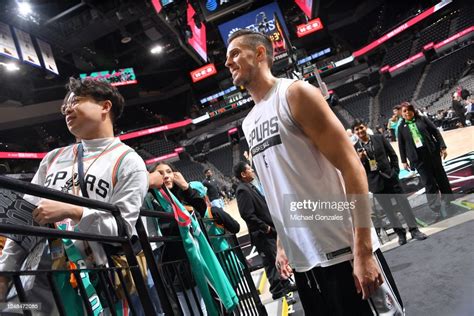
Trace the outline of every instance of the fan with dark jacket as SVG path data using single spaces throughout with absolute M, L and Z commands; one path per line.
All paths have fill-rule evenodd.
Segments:
M 439 198 L 439 193 L 441 193 L 441 200 L 448 205 L 452 198 L 452 190 L 447 176 L 442 164 L 442 159 L 446 158 L 447 154 L 447 147 L 440 132 L 432 122 L 428 118 L 419 115 L 413 106 L 407 102 L 402 103 L 402 115 L 404 120 L 401 123 L 398 130 L 398 142 L 401 161 L 405 169 L 415 168 L 418 172 L 425 187 L 429 206 L 437 214 L 438 218 L 441 216 L 441 202 Z
M 277 234 L 266 202 L 263 193 L 256 187 L 251 182 L 256 178 L 253 169 L 245 162 L 239 162 L 234 167 L 234 174 L 240 181 L 236 191 L 236 196 L 240 215 L 246 222 L 248 228 L 251 241 L 262 258 L 267 277 L 270 283 L 270 290 L 273 299 L 278 299 L 295 289 L 289 281 L 280 279 L 279 273 L 276 268 L 276 240 Z
M 364 167 L 368 179 L 369 191 L 373 193 L 375 198 L 379 203 L 389 219 L 392 227 L 399 237 L 399 244 L 402 245 L 407 242 L 405 229 L 402 225 L 397 215 L 397 209 L 403 215 L 413 239 L 423 240 L 428 237 L 420 231 L 417 226 L 416 220 L 411 207 L 404 193 L 398 178 L 399 171 L 398 158 L 394 150 L 388 141 L 381 135 L 371 135 L 367 134 L 367 126 L 358 119 L 352 124 L 352 130 L 359 139 L 354 146 Z M 393 197 L 396 201 L 396 207 L 392 202 Z

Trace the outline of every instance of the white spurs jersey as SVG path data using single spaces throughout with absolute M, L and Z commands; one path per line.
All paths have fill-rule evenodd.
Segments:
M 139 211 L 148 188 L 148 174 L 145 164 L 135 151 L 123 143 L 117 138 L 107 138 L 92 140 L 83 140 L 85 181 L 89 197 L 94 200 L 107 202 L 118 206 L 125 221 L 127 234 L 132 235 L 136 234 L 135 225 L 139 215 Z M 81 196 L 77 172 L 77 162 L 73 165 L 77 150 L 77 144 L 50 151 L 42 161 L 32 183 L 55 189 L 67 193 L 73 193 L 73 182 Z M 99 235 L 113 236 L 118 234 L 116 222 L 112 214 L 84 207 L 81 221 L 74 227 L 68 219 L 61 223 L 68 223 L 68 229 Z M 17 244 L 9 241 L 0 257 L 0 271 L 7 270 L 18 270 L 26 254 Z M 94 257 L 88 258 L 84 251 L 84 242 L 74 239 L 74 243 L 88 264 L 92 259 L 96 265 L 108 264 L 103 248 L 96 242 L 89 242 Z M 25 199 L 36 205 L 41 198 L 26 195 Z M 35 269 L 39 261 L 33 261 L 30 268 Z
M 292 267 L 298 272 L 305 272 L 317 266 L 327 266 L 339 263 L 353 258 L 353 228 L 349 205 L 345 202 L 345 193 L 342 178 L 339 171 L 323 156 L 302 131 L 291 114 L 286 97 L 286 91 L 295 80 L 279 79 L 262 101 L 255 105 L 243 122 L 242 127 L 252 155 L 254 164 L 264 189 L 267 203 L 278 234 Z M 378 249 L 379 245 L 375 230 L 372 229 L 373 250 Z

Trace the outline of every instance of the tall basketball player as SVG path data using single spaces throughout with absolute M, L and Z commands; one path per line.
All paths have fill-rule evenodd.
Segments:
M 230 36 L 225 66 L 230 70 L 235 85 L 245 86 L 256 104 L 244 121 L 242 126 L 252 155 L 254 165 L 258 172 L 279 238 L 277 260 L 282 276 L 287 277 L 294 271 L 299 293 L 306 315 L 368 315 L 384 313 L 388 315 L 403 315 L 403 306 L 389 269 L 380 250 L 370 218 L 371 207 L 368 198 L 368 187 L 364 170 L 341 124 L 331 110 L 318 89 L 302 81 L 276 78 L 272 75 L 273 53 L 271 40 L 261 33 L 243 29 L 235 32 Z

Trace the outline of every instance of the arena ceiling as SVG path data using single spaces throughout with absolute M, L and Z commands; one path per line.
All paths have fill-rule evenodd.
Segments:
M 18 0 L 2 0 L 0 4 L 0 22 L 11 25 L 51 44 L 60 73 L 57 77 L 47 74 L 44 69 L 21 65 L 21 70 L 13 74 L 0 70 L 0 106 L 23 106 L 61 99 L 64 94 L 64 84 L 69 76 L 77 76 L 81 73 L 130 67 L 135 69 L 139 85 L 120 88 L 132 104 L 140 104 L 140 99 L 160 101 L 166 100 L 170 104 L 173 97 L 185 93 L 195 97 L 219 89 L 219 85 L 230 77 L 224 69 L 225 46 L 217 30 L 218 24 L 270 2 L 252 0 L 246 1 L 247 5 L 212 22 L 206 22 L 209 61 L 216 63 L 219 74 L 213 78 L 192 86 L 189 73 L 204 63 L 186 43 L 185 26 L 186 0 L 176 0 L 157 15 L 150 0 L 30 0 L 34 16 L 26 19 L 19 16 L 17 10 Z M 304 15 L 294 1 L 277 1 L 285 16 L 293 46 L 310 50 L 330 46 L 350 50 L 360 47 L 376 34 L 377 25 L 395 23 L 400 16 L 408 14 L 404 3 L 376 0 L 363 1 L 355 0 L 324 0 L 320 2 L 319 14 L 326 26 L 325 31 L 297 40 L 293 26 L 304 22 Z M 150 54 L 150 48 L 158 43 L 164 47 L 163 53 L 156 55 Z M 428 7 L 437 1 L 417 1 L 419 7 Z M 198 0 L 190 1 L 199 13 Z M 390 16 L 392 20 L 380 21 L 380 16 Z

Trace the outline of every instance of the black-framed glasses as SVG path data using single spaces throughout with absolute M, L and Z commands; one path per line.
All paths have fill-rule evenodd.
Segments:
M 60 111 L 62 115 L 67 115 L 67 113 L 69 110 L 70 109 L 75 109 L 84 98 L 83 98 L 76 96 L 71 97 L 73 98 L 68 99 L 68 101 L 60 106 Z

